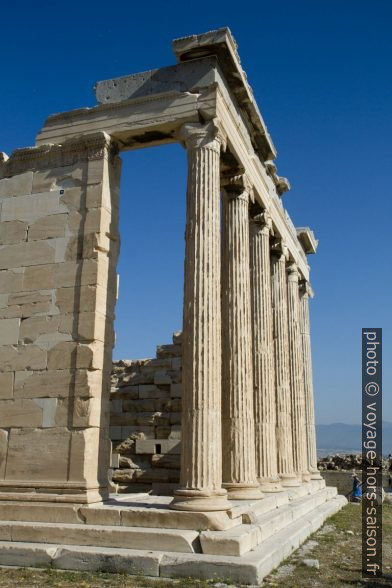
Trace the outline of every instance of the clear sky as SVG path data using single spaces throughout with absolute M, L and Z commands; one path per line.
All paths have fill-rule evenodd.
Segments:
M 48 114 L 96 104 L 92 86 L 98 80 L 174 64 L 171 39 L 229 25 L 238 43 L 242 63 L 278 151 L 278 173 L 291 179 L 292 191 L 284 195 L 284 204 L 297 226 L 311 225 L 320 241 L 318 253 L 310 259 L 312 284 L 316 293 L 311 308 L 317 422 L 361 422 L 361 327 L 384 327 L 384 420 L 392 420 L 391 363 L 391 230 L 392 44 L 392 3 L 388 0 L 317 0 L 199 1 L 193 4 L 182 1 L 53 1 L 29 2 L 21 1 L 2 4 L 0 23 L 1 70 L 0 113 L 0 150 L 10 153 L 16 148 L 35 144 L 35 136 Z M 171 332 L 181 327 L 186 165 L 184 152 L 178 144 L 124 154 L 121 199 L 122 252 L 119 267 L 121 277 L 120 298 L 117 309 L 117 344 L 114 357 L 152 357 L 156 344 L 170 342 Z

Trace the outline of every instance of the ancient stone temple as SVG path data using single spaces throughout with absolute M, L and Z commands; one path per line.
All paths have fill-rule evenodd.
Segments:
M 0 564 L 117 571 L 167 577 L 229 578 L 234 582 L 256 584 L 346 501 L 327 486 L 317 470 L 308 301 L 312 295 L 307 254 L 315 253 L 317 242 L 310 228 L 295 228 L 282 204 L 282 196 L 290 187 L 288 180 L 278 175 L 274 160 L 277 154 L 242 68 L 233 37 L 228 28 L 173 41 L 177 65 L 96 83 L 97 106 L 49 116 L 34 145 L 0 158 Z M 121 151 L 179 141 L 187 151 L 188 165 L 183 331 L 152 360 L 116 363 L 112 374 L 113 323 L 116 299 L 116 265 L 119 249 L 118 218 Z M 170 473 L 163 477 L 153 478 L 159 468 Z M 115 448 L 112 458 L 110 434 Z

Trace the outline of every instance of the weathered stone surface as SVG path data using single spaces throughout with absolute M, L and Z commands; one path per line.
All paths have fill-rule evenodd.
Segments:
M 71 393 L 72 396 L 91 396 L 98 395 L 100 391 L 100 381 L 102 377 L 101 372 L 97 371 L 90 372 L 86 370 L 53 370 L 49 369 L 44 371 L 26 372 L 16 372 L 15 379 L 15 398 L 55 397 L 67 397 Z
M 35 222 L 30 225 L 28 233 L 28 241 L 36 240 L 40 240 L 59 237 L 64 237 L 66 224 L 68 216 L 67 214 L 57 214 L 55 215 L 48 215 L 35 221 Z
M 41 481 L 67 481 L 70 433 L 67 429 L 34 429 L 26 427 L 22 429 L 12 428 L 9 434 L 9 441 L 7 461 L 7 480 L 25 480 L 34 483 Z M 23 453 L 24 459 L 19 459 Z M 45 460 L 41 459 L 44 454 Z
M 36 241 L 30 243 L 24 242 L 15 245 L 3 246 L 0 250 L 0 270 L 20 267 L 25 266 L 46 264 L 54 262 L 55 258 L 55 249 L 45 241 Z
M 40 171 L 35 171 L 32 184 L 32 193 L 38 193 L 51 191 L 58 192 L 61 188 L 67 193 L 69 188 L 78 187 L 76 188 L 80 193 L 80 187 L 86 171 L 86 164 L 82 162 L 72 165 Z
M 4 479 L 6 468 L 6 463 L 8 444 L 8 430 L 6 430 L 0 429 L 0 480 Z
M 17 427 L 38 427 L 42 426 L 43 418 L 43 409 L 38 403 L 33 400 L 17 399 L 10 400 L 0 400 L 0 427 L 4 428 Z
M 0 319 L 0 345 L 15 345 L 18 343 L 20 327 L 20 318 L 13 318 L 11 319 Z
M 0 399 L 9 399 L 13 397 L 14 374 L 13 372 L 6 372 L 4 373 L 0 373 Z
M 98 343 L 86 344 L 79 344 L 72 341 L 70 342 L 62 342 L 58 344 L 48 352 L 48 370 L 65 369 L 78 369 L 82 368 L 93 369 L 98 369 L 103 366 L 99 359 L 102 357 L 102 344 Z
M 47 352 L 33 345 L 27 345 L 16 348 L 10 345 L 1 347 L 0 358 L 0 370 L 4 372 L 10 371 L 27 370 L 31 369 L 36 370 L 45 369 L 47 365 Z
M 58 550 L 52 564 L 54 568 L 84 571 L 98 571 L 114 573 L 121 573 L 141 575 L 155 577 L 159 576 L 159 563 L 162 555 L 158 552 L 154 553 L 150 551 L 148 552 L 117 548 L 112 548 L 80 546 L 74 547 L 73 546 L 62 547 Z
M 23 278 L 24 268 L 20 268 L 16 269 L 12 269 L 7 271 L 0 271 L 0 295 L 6 294 L 14 292 L 18 292 L 22 290 L 22 286 Z
M 19 196 L 12 198 L 5 199 L 3 202 L 0 217 L 2 222 L 15 220 L 22 221 L 29 223 L 33 223 L 42 217 L 53 214 L 65 213 L 67 210 L 65 206 L 60 203 L 60 195 L 58 191 L 23 196 Z
M 20 221 L 11 221 L 9 222 L 0 222 L 0 245 L 15 244 L 26 240 L 28 224 Z
M 30 170 L 29 172 L 22 173 L 9 178 L 0 179 L 0 198 L 14 197 L 21 195 L 30 194 L 32 187 L 33 178 L 33 174 Z

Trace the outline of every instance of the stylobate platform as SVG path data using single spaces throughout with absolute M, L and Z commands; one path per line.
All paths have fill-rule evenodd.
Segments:
M 347 502 L 345 497 L 337 495 L 336 488 L 326 487 L 324 480 L 310 482 L 284 492 L 273 493 L 258 501 L 232 501 L 233 508 L 226 513 L 191 513 L 169 510 L 170 498 L 140 494 L 113 496 L 105 503 L 89 507 L 84 505 L 51 505 L 35 503 L 2 503 L 0 509 L 0 565 L 15 566 L 51 567 L 61 569 L 121 572 L 158 577 L 195 577 L 205 579 L 227 580 L 243 584 L 259 584 L 262 579 Z

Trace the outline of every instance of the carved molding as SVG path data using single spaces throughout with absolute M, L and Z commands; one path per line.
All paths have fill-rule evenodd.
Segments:
M 278 176 L 276 172 L 276 167 L 275 163 L 271 160 L 264 161 L 264 163 L 267 174 L 271 177 L 275 185 L 278 195 L 281 196 L 286 192 L 291 189 L 291 185 L 288 179 L 284 177 Z
M 31 170 L 38 170 L 69 166 L 79 162 L 84 162 L 102 159 L 106 156 L 109 160 L 113 160 L 117 155 L 119 150 L 116 142 L 113 141 L 109 135 L 103 132 L 97 132 L 77 138 L 70 139 L 61 144 L 47 144 L 42 146 L 19 149 L 15 150 L 8 159 L 0 162 L 0 178 L 10 177 Z

